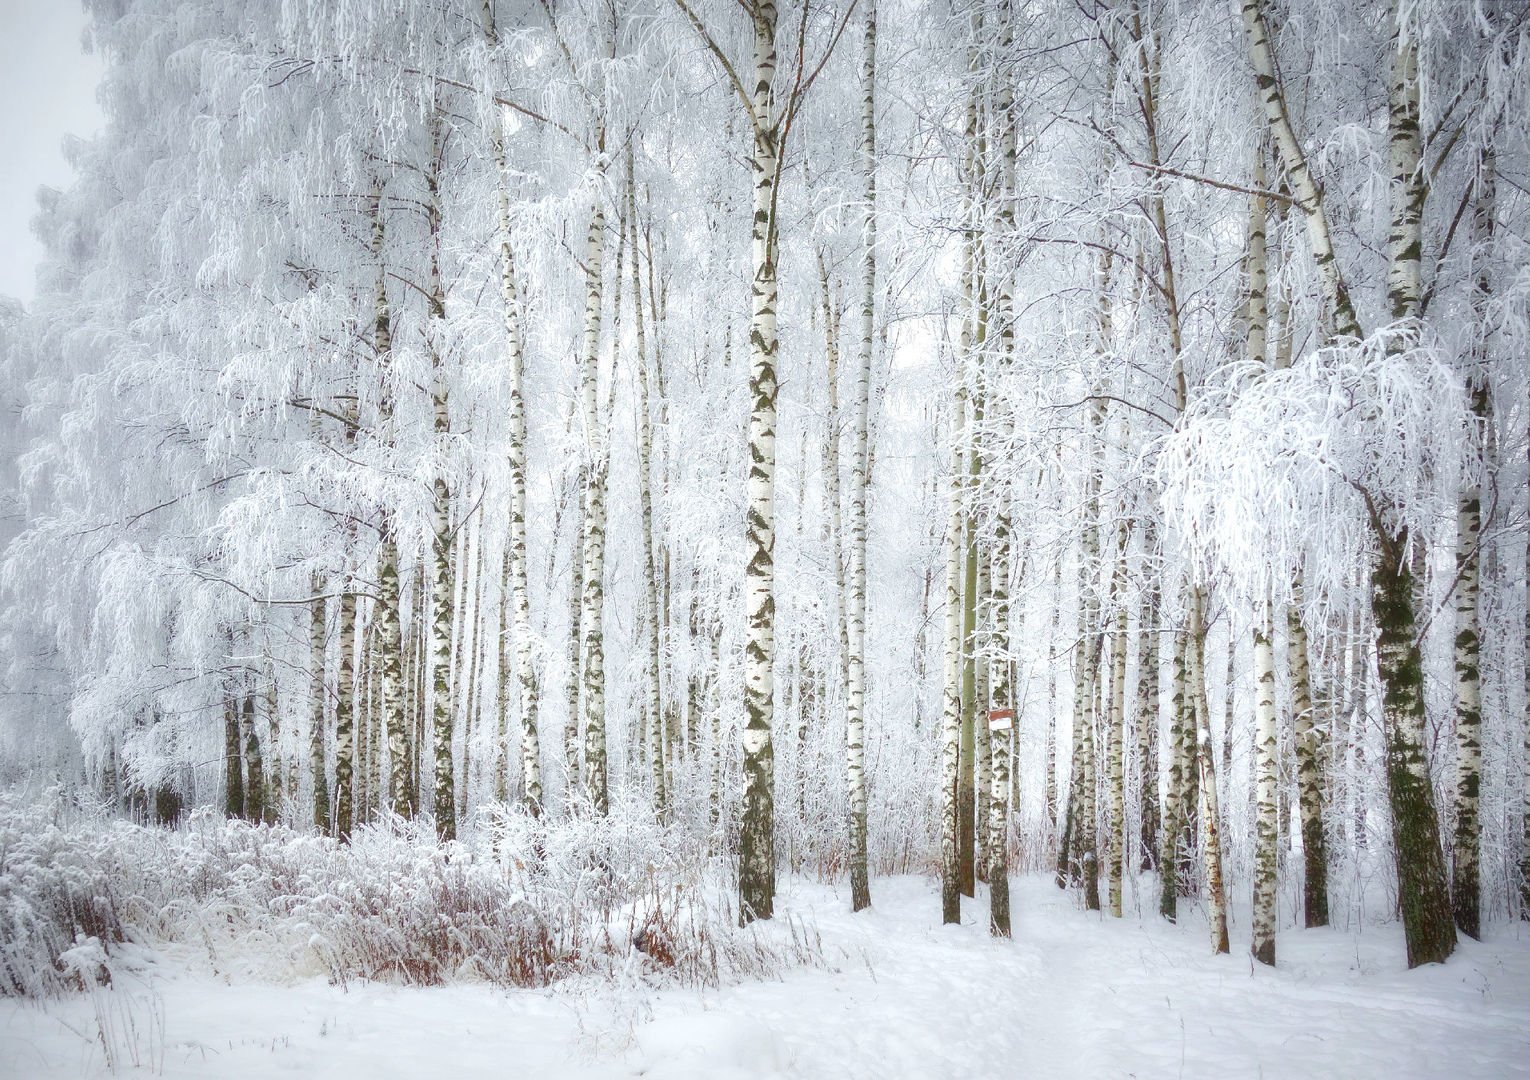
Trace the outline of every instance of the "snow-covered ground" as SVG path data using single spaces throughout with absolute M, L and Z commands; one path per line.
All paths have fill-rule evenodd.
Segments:
M 1530 1075 L 1530 930 L 1493 925 L 1484 944 L 1466 941 L 1447 965 L 1406 972 L 1400 926 L 1281 933 L 1279 969 L 1258 968 L 1248 960 L 1246 930 L 1229 958 L 1208 955 L 1203 921 L 1193 914 L 1172 928 L 1147 915 L 1116 921 L 1080 911 L 1044 877 L 1033 875 L 1014 884 L 1015 940 L 1001 943 L 986 936 L 986 901 L 968 902 L 961 927 L 942 927 L 936 888 L 923 878 L 877 879 L 874 910 L 852 918 L 844 897 L 827 887 L 794 880 L 778 909 L 817 927 L 830 968 L 798 968 L 782 978 L 706 991 L 652 988 L 635 965 L 625 985 L 564 984 L 549 990 L 510 991 L 472 983 L 432 989 L 308 980 L 278 985 L 234 973 L 214 976 L 186 957 L 166 956 L 146 967 L 142 982 L 44 1004 L 0 1000 L 0 1076 L 43 1080 L 108 1075 L 103 1029 L 120 1073 L 228 1079 L 301 1075 L 307 1080 L 455 1077 L 648 1078 L 840 1077 L 897 1078 L 1016 1077 L 1404 1077 L 1501 1078 Z

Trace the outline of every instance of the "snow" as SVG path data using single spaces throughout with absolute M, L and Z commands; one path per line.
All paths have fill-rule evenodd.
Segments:
M 1400 925 L 1306 931 L 1282 926 L 1277 969 L 1258 968 L 1247 958 L 1246 918 L 1232 956 L 1212 957 L 1198 912 L 1169 927 L 1148 912 L 1117 921 L 1080 910 L 1043 875 L 1013 881 L 1015 939 L 1006 943 L 986 936 L 986 900 L 967 901 L 962 926 L 940 926 L 937 888 L 924 878 L 877 879 L 872 910 L 852 917 L 842 891 L 798 879 L 789 882 L 777 910 L 804 920 L 821 935 L 827 967 L 793 969 L 780 978 L 709 990 L 655 988 L 636 966 L 617 984 L 584 979 L 543 990 L 505 990 L 471 982 L 431 989 L 307 979 L 284 985 L 200 970 L 191 954 L 161 953 L 143 967 L 141 980 L 45 1003 L 0 1000 L 0 1075 L 43 1080 L 108 1076 L 107 1045 L 124 1074 L 230 1078 L 296 1076 L 324 1080 L 510 1075 L 552 1080 L 606 1077 L 726 1080 L 757 1077 L 1201 1077 L 1504 1078 L 1530 1075 L 1530 929 L 1494 924 L 1484 944 L 1466 940 L 1449 963 L 1406 972 Z

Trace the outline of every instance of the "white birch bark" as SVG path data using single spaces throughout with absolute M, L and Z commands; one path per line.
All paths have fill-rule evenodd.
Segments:
M 962 656 L 962 591 L 964 518 L 961 480 L 965 465 L 964 455 L 966 386 L 958 379 L 951 428 L 949 511 L 944 541 L 946 606 L 945 610 L 943 695 L 941 748 L 942 820 L 942 920 L 946 923 L 960 923 L 959 810 Z
M 1257 796 L 1252 926 L 1253 930 L 1252 952 L 1256 961 L 1273 966 L 1276 958 L 1276 916 L 1279 827 L 1277 798 L 1278 770 L 1274 654 L 1271 628 L 1266 615 L 1254 632 L 1254 667 L 1256 711 L 1256 790 Z
M 606 483 L 608 458 L 597 387 L 603 306 L 605 213 L 602 199 L 598 195 L 591 208 L 585 251 L 585 302 L 580 389 L 586 460 L 583 519 L 583 539 L 580 617 L 583 724 L 583 788 L 596 815 L 605 815 L 609 807 L 604 664 L 604 575 L 606 532 Z
M 1455 591 L 1456 759 L 1452 899 L 1456 928 L 1476 940 L 1481 938 L 1481 841 L 1480 794 L 1482 763 L 1482 724 L 1480 658 L 1481 632 L 1479 601 L 1481 572 L 1481 482 L 1474 474 L 1459 497 Z M 1494 234 L 1496 162 L 1491 151 L 1480 156 L 1475 183 L 1473 223 L 1479 249 L 1491 249 Z M 1468 376 L 1473 412 L 1486 433 L 1491 424 L 1490 395 L 1486 375 L 1486 336 L 1478 346 L 1477 371 Z M 1486 327 L 1491 301 L 1491 279 L 1485 258 L 1473 284 L 1473 306 L 1478 320 Z M 1485 454 L 1476 463 L 1486 472 Z
M 842 423 L 839 388 L 840 374 L 840 311 L 824 254 L 821 248 L 817 253 L 820 295 L 820 311 L 824 326 L 827 398 L 826 433 L 823 468 L 828 516 L 829 544 L 835 581 L 835 618 L 839 644 L 840 676 L 848 697 L 850 656 L 848 563 L 842 505 L 840 444 Z
M 1324 824 L 1324 790 L 1320 743 L 1311 691 L 1308 638 L 1302 616 L 1300 587 L 1287 609 L 1287 652 L 1292 692 L 1292 705 L 1295 721 L 1299 801 L 1304 862 L 1304 925 L 1309 928 L 1328 925 L 1327 876 L 1327 846 Z
M 225 816 L 230 819 L 243 817 L 244 813 L 244 785 L 242 743 L 239 719 L 238 702 L 231 687 L 226 688 L 224 703 L 224 749 L 225 771 L 224 776 Z
M 1106 723 L 1107 789 L 1107 872 L 1109 913 L 1119 919 L 1123 913 L 1123 862 L 1125 854 L 1124 760 L 1125 754 L 1125 697 L 1128 615 L 1125 599 L 1126 558 L 1131 522 L 1123 520 L 1118 527 L 1117 550 L 1111 588 L 1111 602 L 1115 609 L 1114 631 L 1111 637 L 1111 674 L 1109 707 Z
M 348 841 L 353 827 L 355 747 L 355 700 L 354 673 L 356 611 L 357 597 L 348 583 L 341 597 L 339 628 L 335 741 L 334 835 L 342 841 Z
M 1283 88 L 1279 80 L 1270 35 L 1261 0 L 1242 0 L 1241 8 L 1246 40 L 1260 98 L 1275 147 L 1303 218 L 1310 248 L 1319 269 L 1335 331 L 1340 337 L 1361 338 L 1363 334 L 1338 263 L 1320 188 L 1310 169 L 1290 117 Z
M 1407 531 L 1388 524 L 1376 515 L 1377 553 L 1372 576 L 1372 608 L 1377 630 L 1378 669 L 1383 683 L 1383 724 L 1387 740 L 1387 771 L 1399 889 L 1409 967 L 1445 960 L 1455 950 L 1456 936 L 1436 810 L 1426 754 L 1426 736 L 1420 654 L 1416 638 L 1415 597 Z M 1407 324 L 1418 319 L 1421 295 L 1422 213 L 1426 190 L 1419 132 L 1418 34 L 1401 3 L 1394 12 L 1394 50 L 1389 115 L 1392 226 L 1388 238 L 1389 267 L 1386 291 L 1393 320 Z
M 1058 737 L 1061 709 L 1057 686 L 1057 676 L 1060 666 L 1055 650 L 1047 663 L 1047 686 L 1046 703 L 1051 718 L 1048 724 L 1045 763 L 1045 802 L 1047 819 L 1056 840 L 1059 827 L 1059 803 L 1057 771 Z M 1049 642 L 1056 643 L 1062 641 L 1062 558 L 1055 559 L 1050 603 Z
M 525 310 L 521 298 L 512 242 L 508 172 L 504 152 L 502 113 L 496 110 L 490 133 L 497 178 L 500 279 L 506 336 L 506 357 L 509 377 L 508 400 L 510 508 L 506 558 L 511 614 L 510 636 L 513 642 L 516 672 L 519 686 L 520 756 L 524 800 L 532 815 L 540 814 L 543 796 L 539 734 L 537 681 L 530 616 L 528 558 L 526 536 L 527 489 L 526 407 L 524 389 Z M 499 45 L 492 0 L 484 0 L 482 11 L 486 37 L 491 48 Z
M 401 817 L 411 817 L 417 808 L 413 794 L 412 775 L 413 756 L 404 702 L 404 658 L 398 552 L 392 509 L 383 507 L 378 552 L 378 596 L 375 618 L 379 621 L 380 709 L 390 764 L 388 795 L 390 809 Z M 392 350 L 392 311 L 389 304 L 384 244 L 386 219 L 382 187 L 374 187 L 371 251 L 376 271 L 372 333 L 373 354 L 381 382 L 378 410 L 378 427 L 386 444 L 392 446 L 394 409 L 391 382 Z
M 753 75 L 751 84 L 753 215 L 751 236 L 753 281 L 751 323 L 749 457 L 746 530 L 745 609 L 747 624 L 744 669 L 745 724 L 743 735 L 745 789 L 740 844 L 739 877 L 740 916 L 745 921 L 771 918 L 774 908 L 775 878 L 772 726 L 774 689 L 774 487 L 776 466 L 778 249 L 777 187 L 779 181 L 782 126 L 775 99 L 777 7 L 773 0 L 759 0 L 751 6 L 753 37 Z
M 247 819 L 253 823 L 259 824 L 267 821 L 269 812 L 267 781 L 262 752 L 262 741 L 259 735 L 255 697 L 252 691 L 247 693 L 243 701 L 241 717 L 241 728 L 245 745 L 245 806 Z
M 581 621 L 584 586 L 584 488 L 587 482 L 586 470 L 581 462 L 574 479 L 574 504 L 570 560 L 568 669 L 565 690 L 567 718 L 564 736 L 564 755 L 567 774 L 567 795 L 570 801 L 580 788 L 582 774 L 580 713 L 583 649 Z
M 660 622 L 661 616 L 652 493 L 653 447 L 647 341 L 639 251 L 633 152 L 630 146 L 626 155 L 626 194 L 631 280 L 635 318 L 635 334 L 638 399 L 637 414 L 639 494 L 644 562 L 643 566 L 647 655 L 645 674 L 646 705 L 649 716 L 649 750 L 655 812 L 662 818 L 669 811 L 666 778 L 665 716 L 662 703 Z
M 322 594 L 322 584 L 316 574 L 313 587 L 316 597 L 310 606 L 310 720 L 309 757 L 313 788 L 313 827 L 321 833 L 328 829 L 330 812 L 326 759 L 326 658 L 327 646 L 326 601 Z
M 1520 917 L 1522 921 L 1530 921 L 1530 537 L 1527 537 L 1523 573 L 1523 594 L 1520 601 L 1525 604 L 1525 617 L 1522 661 L 1524 670 L 1525 709 L 1521 720 L 1523 726 L 1521 812 L 1522 830 L 1519 869 L 1519 885 Z
M 987 881 L 988 851 L 987 844 L 992 761 L 988 721 L 990 680 L 989 647 L 981 643 L 992 641 L 991 604 L 991 549 L 976 538 L 974 527 L 973 557 L 976 567 L 973 607 L 975 631 L 971 638 L 971 655 L 969 662 L 973 671 L 973 692 L 970 707 L 974 737 L 974 877 Z M 978 501 L 974 490 L 972 502 Z
M 1200 803 L 1202 840 L 1209 929 L 1214 953 L 1230 952 L 1222 863 L 1216 771 L 1205 679 L 1205 598 L 1199 587 L 1193 592 L 1190 617 L 1190 638 L 1188 648 L 1188 686 L 1193 697 L 1196 720 L 1196 763 Z
M 1186 807 L 1184 798 L 1189 765 L 1187 728 L 1193 728 L 1193 717 L 1187 723 L 1187 636 L 1182 630 L 1173 634 L 1173 665 L 1171 679 L 1170 723 L 1168 744 L 1169 764 L 1164 796 L 1159 856 L 1160 886 L 1159 913 L 1167 921 L 1176 922 L 1179 887 L 1180 844 L 1184 818 L 1195 810 Z
M 1159 793 L 1159 733 L 1160 657 L 1158 625 L 1160 598 L 1157 580 L 1149 583 L 1145 590 L 1138 631 L 1138 695 L 1136 709 L 1137 757 L 1139 775 L 1141 816 L 1139 842 L 1140 870 L 1150 870 L 1159 857 L 1162 814 Z M 1157 556 L 1155 535 L 1150 520 L 1146 528 L 1145 548 L 1151 561 Z
M 438 464 L 432 485 L 431 544 L 431 616 L 429 642 L 431 678 L 432 726 L 434 745 L 434 806 L 437 838 L 444 842 L 456 839 L 455 773 L 453 747 L 455 716 L 452 681 L 453 597 L 451 494 L 444 467 Z M 441 209 L 439 186 L 440 139 L 444 118 L 439 112 L 432 122 L 430 161 L 425 172 L 427 191 L 426 215 L 430 238 L 428 256 L 426 346 L 430 356 L 432 421 L 438 452 L 442 452 L 450 431 L 449 387 L 439 343 L 445 316 L 444 293 L 440 277 Z
M 861 330 L 854 408 L 854 438 L 850 495 L 850 587 L 847 617 L 848 645 L 847 731 L 846 736 L 852 911 L 859 911 L 870 906 L 868 855 L 868 813 L 865 774 L 865 671 L 867 510 L 869 399 L 875 325 L 876 269 L 876 141 L 875 136 L 876 0 L 866 0 L 862 71 L 862 158 L 864 207 Z
M 1012 712 L 1005 709 L 996 709 L 989 723 L 992 767 L 986 827 L 988 835 L 987 850 L 988 858 L 987 873 L 990 889 L 990 932 L 994 937 L 1011 937 L 1010 905 L 1007 872 L 1007 851 L 1011 758 L 1014 722 Z M 1009 689 L 1007 675 L 1002 674 L 998 677 L 1007 696 Z

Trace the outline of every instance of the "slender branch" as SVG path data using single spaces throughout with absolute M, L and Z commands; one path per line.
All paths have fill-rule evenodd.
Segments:
M 1264 198 L 1291 206 L 1299 206 L 1298 201 L 1292 196 L 1275 191 L 1250 187 L 1176 169 L 1171 167 L 1136 161 L 1127 157 L 1124 163 L 1135 168 L 1232 192 L 1251 196 Z
M 806 96 L 834 53 L 840 40 L 857 5 L 858 0 L 852 0 L 824 52 L 813 69 L 804 80 L 801 74 L 802 52 L 799 44 L 798 77 L 792 93 L 788 101 L 788 107 L 783 130 L 783 145 Z M 806 16 L 806 5 L 804 5 L 804 23 Z
M 494 102 L 532 120 L 546 125 L 564 134 L 581 146 L 588 149 L 588 145 L 583 138 L 565 125 L 547 116 L 504 96 L 491 91 L 488 96 Z M 430 80 L 435 84 L 474 93 L 482 93 L 481 88 L 465 82 L 414 68 L 402 68 L 403 73 L 419 76 Z
M 750 95 L 729 59 L 707 30 L 702 22 L 686 0 L 674 0 L 677 6 L 686 17 L 699 37 L 721 66 L 754 125 L 759 125 Z
M 1084 396 L 1077 401 L 1053 404 L 1047 407 L 1055 409 L 1066 409 L 1075 408 L 1090 402 L 1103 401 L 1114 402 L 1156 419 L 1172 428 L 1174 425 L 1173 421 L 1152 409 L 1132 401 L 1114 395 L 1101 393 L 1095 393 Z

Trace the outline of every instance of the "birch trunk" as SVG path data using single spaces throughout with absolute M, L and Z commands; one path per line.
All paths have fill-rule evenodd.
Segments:
M 1098 716 L 1100 653 L 1103 643 L 1099 635 L 1091 633 L 1082 645 L 1086 653 L 1083 693 L 1083 707 L 1077 721 L 1082 726 L 1078 743 L 1080 764 L 1078 772 L 1077 796 L 1073 825 L 1076 860 L 1080 867 L 1086 910 L 1098 911 L 1101 907 L 1098 884 L 1098 812 L 1097 807 L 1098 769 L 1095 734 Z
M 502 112 L 496 109 L 490 132 L 497 178 L 500 278 L 506 335 L 506 355 L 509 379 L 508 400 L 510 506 L 505 578 L 510 590 L 511 628 L 519 690 L 520 756 L 525 804 L 533 817 L 541 813 L 543 795 L 538 719 L 538 698 L 529 604 L 529 574 L 526 534 L 527 492 L 527 449 L 524 374 L 525 309 L 522 303 L 512 240 L 509 191 L 510 180 L 504 150 Z M 486 38 L 491 49 L 499 44 L 492 0 L 483 0 L 482 17 Z
M 1114 632 L 1112 636 L 1110 702 L 1106 723 L 1108 804 L 1107 815 L 1108 902 L 1110 915 L 1120 919 L 1123 913 L 1123 861 L 1125 852 L 1124 775 L 1124 752 L 1125 696 L 1128 616 L 1124 598 L 1126 561 L 1130 522 L 1124 520 L 1119 527 L 1116 558 L 1111 587 L 1112 603 L 1116 609 Z
M 437 838 L 442 841 L 455 840 L 457 831 L 454 762 L 452 741 L 455 717 L 452 682 L 453 597 L 451 495 L 444 468 L 438 466 L 432 485 L 431 547 L 432 559 L 430 643 L 432 690 L 432 726 L 434 742 L 434 804 Z M 425 173 L 427 189 L 426 215 L 430 239 L 426 300 L 428 308 L 426 331 L 431 373 L 432 430 L 440 453 L 450 433 L 448 384 L 440 349 L 441 328 L 445 319 L 444 296 L 440 276 L 441 208 L 439 188 L 440 140 L 444 117 L 440 112 L 432 122 L 431 159 Z
M 310 768 L 313 784 L 313 824 L 316 831 L 323 832 L 328 829 L 330 813 L 326 763 L 326 657 L 327 635 L 325 599 L 319 594 L 311 604 L 310 641 L 310 729 L 309 750 Z M 316 576 L 313 584 L 316 595 L 322 592 L 322 586 Z
M 241 728 L 245 744 L 246 783 L 245 788 L 245 817 L 253 823 L 259 824 L 267 821 L 268 805 L 267 780 L 263 762 L 261 741 L 258 731 L 256 703 L 254 694 L 250 693 L 243 699 Z
M 1278 774 L 1278 741 L 1272 632 L 1267 615 L 1254 632 L 1254 648 L 1256 715 L 1256 779 L 1255 866 L 1253 886 L 1253 956 L 1259 962 L 1273 966 L 1276 958 L 1277 886 L 1279 842 L 1279 820 L 1277 798 Z
M 1372 574 L 1372 609 L 1376 626 L 1377 658 L 1382 677 L 1387 779 L 1393 817 L 1393 833 L 1397 856 L 1398 886 L 1410 968 L 1446 959 L 1454 950 L 1456 937 L 1437 820 L 1424 746 L 1425 732 L 1422 662 L 1417 640 L 1414 613 L 1414 581 L 1410 563 L 1397 548 L 1389 548 L 1376 559 Z
M 998 571 L 992 575 L 990 605 L 992 614 L 994 662 L 990 701 L 993 711 L 985 718 L 990 734 L 991 783 L 987 808 L 986 876 L 990 889 L 990 930 L 994 936 L 1011 937 L 1010 902 L 1008 883 L 1008 843 L 1016 737 L 1016 714 L 1011 665 L 1009 661 L 1011 605 L 1007 575 L 1012 531 L 1009 501 L 1001 498 L 995 518 L 993 558 Z M 1008 293 L 1001 287 L 999 311 L 1003 332 L 1008 334 Z M 1012 355 L 1012 338 L 1001 341 L 1005 364 Z
M 1047 821 L 1055 837 L 1059 826 L 1057 770 L 1058 735 L 1060 712 L 1057 688 L 1057 674 L 1059 667 L 1054 645 L 1047 667 L 1047 689 L 1046 700 L 1049 711 L 1045 760 L 1045 802 Z M 1056 643 L 1061 641 L 1062 619 L 1061 587 L 1062 560 L 1059 556 L 1054 563 L 1052 587 L 1049 642 Z
M 1189 649 L 1189 688 L 1195 699 L 1198 785 L 1200 794 L 1201 824 L 1209 927 L 1214 953 L 1230 952 L 1223 880 L 1215 760 L 1209 718 L 1209 703 L 1207 699 L 1204 660 L 1205 643 L 1204 596 L 1198 587 L 1193 593 Z
M 379 707 L 388 749 L 389 766 L 388 799 L 391 810 L 400 817 L 410 817 L 417 811 L 412 768 L 414 745 L 405 711 L 404 660 L 399 559 L 392 509 L 383 507 L 378 558 L 378 598 L 375 618 L 379 626 L 380 676 Z M 378 408 L 378 425 L 389 447 L 393 442 L 393 395 L 391 383 L 392 347 L 392 314 L 388 298 L 384 248 L 385 220 L 381 187 L 375 189 L 372 253 L 377 269 L 373 318 L 373 349 L 382 384 Z
M 475 515 L 463 528 L 462 561 L 471 573 L 461 575 L 464 579 L 457 611 L 462 630 L 458 637 L 459 654 L 455 670 L 461 672 L 462 681 L 457 696 L 462 717 L 460 784 L 457 794 L 459 818 L 466 819 L 470 813 L 474 770 L 480 759 L 474 744 L 479 738 L 481 694 L 480 675 L 484 614 L 483 609 L 484 555 L 481 516 Z M 474 555 L 468 557 L 470 546 Z
M 960 575 L 960 726 L 956 812 L 959 889 L 964 896 L 975 896 L 976 734 L 974 728 L 975 669 L 973 665 L 977 583 L 976 544 L 973 502 L 980 465 L 975 433 L 981 425 L 983 408 L 978 355 L 984 327 L 978 246 L 978 213 L 975 200 L 982 187 L 979 172 L 982 158 L 979 127 L 978 90 L 975 82 L 966 100 L 962 178 L 962 212 L 963 216 L 962 323 L 959 342 L 958 377 L 963 382 L 964 412 L 971 415 L 963 433 L 962 458 L 952 480 L 960 489 L 963 519 L 960 540 L 962 564 Z M 968 46 L 968 71 L 975 73 L 979 62 L 976 44 Z M 975 14 L 974 38 L 980 35 L 981 15 Z
M 225 809 L 225 816 L 231 819 L 244 817 L 244 783 L 241 734 L 237 700 L 230 691 L 224 702 Z M 322 787 L 322 775 L 319 779 Z
M 604 588 L 607 457 L 597 389 L 602 320 L 605 211 L 599 197 L 592 206 L 587 234 L 585 261 L 585 303 L 580 394 L 587 460 L 584 491 L 582 581 L 580 617 L 583 721 L 583 787 L 596 815 L 606 815 L 609 807 L 604 664 Z
M 1088 440 L 1088 473 L 1085 493 L 1080 587 L 1083 592 L 1079 607 L 1079 678 L 1075 694 L 1075 749 L 1079 758 L 1077 795 L 1074 799 L 1073 844 L 1081 870 L 1086 909 L 1100 910 L 1098 879 L 1098 815 L 1097 808 L 1098 768 L 1095 737 L 1100 701 L 1100 669 L 1104 644 L 1100 625 L 1102 570 L 1099 533 L 1099 494 L 1101 482 L 1098 442 L 1105 421 L 1103 405 L 1098 399 L 1091 407 Z M 1101 261 L 1102 290 L 1109 277 L 1109 256 Z M 1107 338 L 1108 316 L 1101 315 L 1101 346 Z
M 570 558 L 568 671 L 565 692 L 567 707 L 567 721 L 564 734 L 564 754 L 567 773 L 567 794 L 570 803 L 582 784 L 580 711 L 583 655 L 581 619 L 584 588 L 584 488 L 587 482 L 586 470 L 581 462 L 574 479 L 575 508 Z
M 963 509 L 962 586 L 960 592 L 961 629 L 960 726 L 959 752 L 960 758 L 957 802 L 959 883 L 962 896 L 975 897 L 976 871 L 976 848 L 975 825 L 977 774 L 975 716 L 976 678 L 974 647 L 978 581 L 975 530 L 970 501 L 975 492 L 976 452 L 968 450 L 968 471 L 961 484 L 964 490 Z M 973 427 L 980 419 L 980 406 L 973 400 Z
M 1013 732 L 1013 716 L 1009 709 L 996 709 L 989 724 L 992 768 L 987 827 L 987 876 L 990 887 L 990 932 L 994 936 L 1007 938 L 1011 936 L 1010 902 L 1007 875 L 1007 840 L 1010 782 L 1010 750 Z M 1003 673 L 1005 666 L 1001 664 L 999 680 L 1001 697 L 996 697 L 996 701 L 1006 701 L 1010 691 L 1007 676 Z
M 975 543 L 973 553 L 977 568 L 977 578 L 973 604 L 976 629 L 972 638 L 972 654 L 970 660 L 974 673 L 974 691 L 971 708 L 974 737 L 975 800 L 974 827 L 974 873 L 976 878 L 986 881 L 988 858 L 987 842 L 992 761 L 988 722 L 990 678 L 988 647 L 980 645 L 980 641 L 991 641 L 994 628 L 990 621 L 991 568 L 988 550 Z
M 1383 724 L 1387 740 L 1387 770 L 1400 898 L 1410 967 L 1444 960 L 1455 950 L 1456 938 L 1438 821 L 1426 757 L 1421 662 L 1415 631 L 1413 580 L 1407 529 L 1387 524 L 1381 511 L 1374 516 L 1378 538 L 1378 556 L 1373 567 L 1372 606 L 1377 632 L 1378 664 L 1383 686 Z M 1407 27 L 1401 6 L 1394 12 L 1394 55 L 1389 123 L 1392 205 L 1387 292 L 1393 320 L 1408 322 L 1418 319 L 1421 289 L 1422 214 L 1425 189 L 1421 166 L 1416 28 Z
M 842 421 L 839 397 L 839 367 L 840 315 L 825 256 L 821 248 L 817 253 L 820 293 L 820 309 L 824 325 L 827 397 L 826 435 L 824 453 L 825 499 L 828 511 L 829 544 L 835 581 L 835 615 L 840 653 L 840 675 L 848 697 L 850 656 L 848 563 L 842 509 L 840 465 L 840 446 Z
M 375 621 L 363 618 L 364 630 L 358 635 L 360 651 L 358 666 L 357 704 L 353 720 L 355 735 L 355 764 L 353 772 L 353 821 L 358 826 L 368 823 L 372 818 L 372 789 L 375 740 L 370 726 L 374 710 L 371 695 L 373 683 L 373 645 Z
M 286 766 L 282 754 L 280 715 L 278 704 L 278 691 L 274 671 L 268 651 L 265 657 L 263 666 L 266 682 L 262 715 L 262 729 L 269 755 L 266 770 L 266 822 L 274 824 L 280 821 L 287 793 L 284 788 Z
M 1137 754 L 1139 773 L 1141 813 L 1140 834 L 1140 870 L 1151 870 L 1158 858 L 1162 825 L 1159 794 L 1159 702 L 1160 686 L 1159 663 L 1159 590 L 1151 583 L 1146 591 L 1139 629 L 1139 662 L 1137 714 Z M 1149 522 L 1145 546 L 1150 558 L 1157 554 L 1154 533 Z
M 860 911 L 870 906 L 868 855 L 868 806 L 865 776 L 865 661 L 867 512 L 866 505 L 869 467 L 869 399 L 875 325 L 876 268 L 876 140 L 875 136 L 876 0 L 866 0 L 862 68 L 862 155 L 864 215 L 861 333 L 854 410 L 854 437 L 850 497 L 850 587 L 847 617 L 848 643 L 848 678 L 846 743 L 852 911 Z
M 1183 742 L 1180 752 L 1184 763 L 1184 785 L 1181 796 L 1181 832 L 1177 875 L 1179 895 L 1187 897 L 1198 893 L 1202 872 L 1196 858 L 1201 839 L 1200 830 L 1200 813 L 1199 726 L 1204 694 L 1197 695 L 1190 687 L 1192 636 L 1187 630 L 1182 636 L 1186 682 L 1185 714 L 1182 732 Z
M 1178 630 L 1174 635 L 1168 752 L 1169 764 L 1165 793 L 1159 857 L 1160 889 L 1159 911 L 1161 916 L 1171 922 L 1177 922 L 1177 904 L 1179 889 L 1180 844 L 1184 817 L 1194 809 L 1187 809 L 1185 798 L 1189 760 L 1186 752 L 1189 730 L 1193 728 L 1193 719 L 1187 722 L 1187 634 Z
M 1321 756 L 1309 675 L 1308 639 L 1302 617 L 1299 585 L 1296 599 L 1287 607 L 1287 651 L 1291 682 L 1295 727 L 1302 840 L 1304 863 L 1304 925 L 1309 928 L 1329 925 L 1327 891 L 1327 846 L 1324 825 L 1324 792 Z
M 353 827 L 354 803 L 355 727 L 355 637 L 357 596 L 348 583 L 341 598 L 337 687 L 335 751 L 335 836 L 344 842 L 348 842 Z
M 946 590 L 942 727 L 942 919 L 947 924 L 960 922 L 960 884 L 959 797 L 960 772 L 962 651 L 962 592 L 964 516 L 962 502 L 963 444 L 965 436 L 966 387 L 958 381 L 952 423 L 949 510 L 944 542 Z
M 746 532 L 745 603 L 747 624 L 744 669 L 745 724 L 743 742 L 745 789 L 740 839 L 739 888 L 740 920 L 767 919 L 773 915 L 775 887 L 772 724 L 774 687 L 774 497 L 777 396 L 777 191 L 782 123 L 775 101 L 777 7 L 773 0 L 760 0 L 751 7 L 753 28 L 752 131 L 753 215 L 751 235 L 753 280 L 752 287 L 749 448 Z
M 1259 96 L 1276 151 L 1302 214 L 1310 247 L 1320 273 L 1327 304 L 1339 337 L 1362 338 L 1363 334 L 1338 263 L 1320 188 L 1310 170 L 1290 117 L 1283 88 L 1279 79 L 1262 0 L 1242 0 L 1241 9 L 1246 41 L 1254 71 Z
M 1481 821 L 1479 814 L 1480 780 L 1482 770 L 1479 594 L 1481 574 L 1481 482 L 1474 476 L 1462 493 L 1458 515 L 1457 552 L 1455 664 L 1456 684 L 1456 785 L 1452 899 L 1457 929 L 1477 940 L 1481 935 L 1480 894 Z M 1478 165 L 1474 206 L 1474 229 L 1479 247 L 1491 247 L 1494 233 L 1495 197 L 1495 162 L 1492 153 L 1483 153 Z M 1478 369 L 1469 379 L 1473 412 L 1485 433 L 1491 426 L 1489 387 L 1486 378 L 1486 339 L 1479 346 Z M 1491 280 L 1484 265 L 1475 278 L 1473 304 L 1478 319 L 1486 324 L 1491 297 Z M 1485 471 L 1485 461 L 1479 455 L 1478 466 Z
M 1522 829 L 1519 870 L 1520 919 L 1530 922 L 1530 538 L 1527 538 L 1524 566 L 1524 594 L 1521 601 L 1525 604 L 1524 640 L 1522 644 L 1526 703 L 1522 719 L 1523 731 L 1521 809 Z
M 637 385 L 638 464 L 647 632 L 646 699 L 650 723 L 649 737 L 654 809 L 662 819 L 668 812 L 668 797 L 666 785 L 665 718 L 661 696 L 661 655 L 658 563 L 655 554 L 652 490 L 652 432 L 648 354 L 639 251 L 633 153 L 630 145 L 626 157 L 626 190 L 631 280 L 635 318 Z

